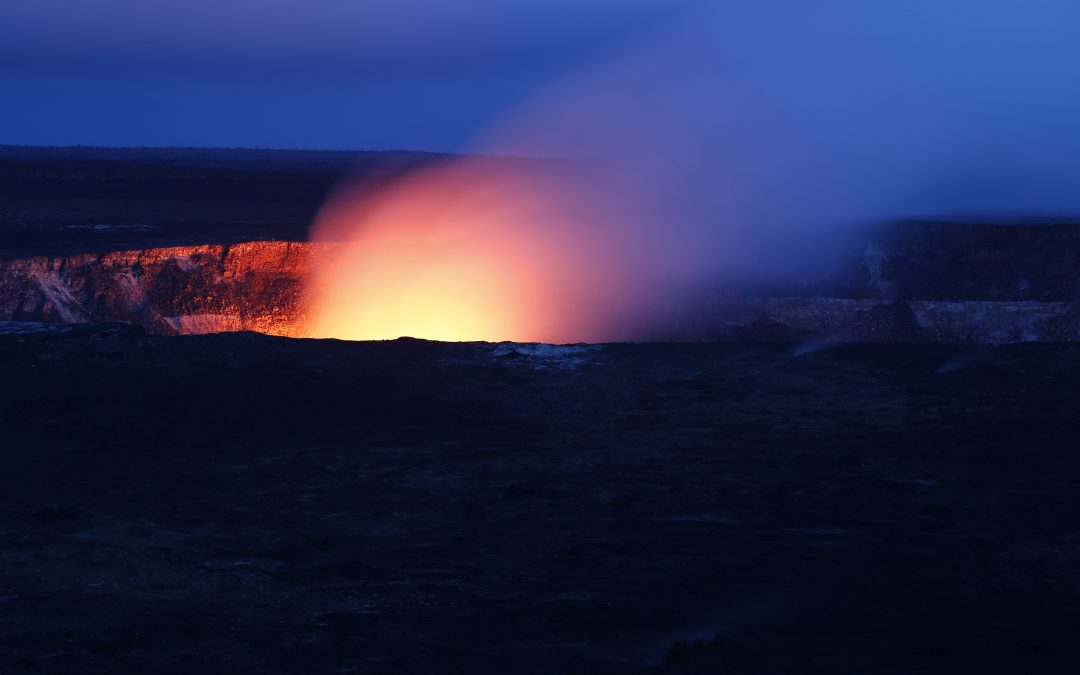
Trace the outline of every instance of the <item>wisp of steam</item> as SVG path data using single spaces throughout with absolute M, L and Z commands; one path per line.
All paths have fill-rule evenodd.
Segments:
M 448 340 L 583 341 L 633 340 L 652 333 L 668 309 L 688 302 L 694 294 L 826 272 L 859 225 L 904 216 L 966 214 L 994 215 L 1073 214 L 1080 212 L 1080 66 L 1080 5 L 1070 0 L 908 0 L 904 2 L 739 0 L 705 4 L 645 41 L 537 94 L 477 142 L 474 155 L 429 168 L 376 192 L 346 183 L 326 203 L 313 228 L 314 239 L 343 243 L 312 279 L 312 335 L 353 339 L 416 337 Z

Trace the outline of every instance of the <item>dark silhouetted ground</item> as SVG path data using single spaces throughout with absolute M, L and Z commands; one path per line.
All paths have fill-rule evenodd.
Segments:
M 847 346 L 821 351 L 784 346 L 650 344 L 570 349 L 434 343 L 301 341 L 247 334 L 145 338 L 135 328 L 70 328 L 0 336 L 0 671 L 55 673 L 644 673 L 1080 673 L 1080 416 L 1080 346 L 1038 344 L 980 349 L 938 346 Z

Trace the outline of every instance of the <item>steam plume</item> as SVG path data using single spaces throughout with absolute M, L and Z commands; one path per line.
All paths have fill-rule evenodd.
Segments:
M 351 241 L 349 251 L 315 280 L 316 334 L 343 337 L 416 337 L 563 341 L 633 339 L 666 307 L 700 290 L 819 273 L 831 263 L 852 227 L 869 221 L 918 214 L 1080 213 L 1080 89 L 1075 71 L 1080 49 L 1069 29 L 1080 21 L 1080 8 L 1065 0 L 912 0 L 888 5 L 847 0 L 801 3 L 754 0 L 701 9 L 631 52 L 593 67 L 535 97 L 476 145 L 481 155 L 569 158 L 568 164 L 468 158 L 422 173 L 371 198 L 344 188 L 328 203 L 315 227 L 316 238 Z

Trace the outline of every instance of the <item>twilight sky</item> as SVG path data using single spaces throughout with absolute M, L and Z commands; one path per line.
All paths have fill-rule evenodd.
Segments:
M 467 149 L 472 138 L 517 103 L 562 76 L 631 45 L 684 13 L 696 0 L 93 0 L 3 0 L 0 5 L 0 143 L 27 144 L 266 146 L 316 148 L 402 148 L 453 151 Z

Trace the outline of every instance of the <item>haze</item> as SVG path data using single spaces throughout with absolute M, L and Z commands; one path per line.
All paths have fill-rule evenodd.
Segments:
M 325 306 L 336 307 L 322 334 L 337 335 L 343 322 L 366 327 L 361 337 L 427 336 L 432 308 L 459 307 L 451 315 L 506 319 L 496 335 L 476 320 L 438 335 L 568 341 L 626 339 L 654 333 L 674 308 L 697 304 L 733 285 L 790 283 L 828 276 L 849 254 L 855 228 L 877 220 L 924 215 L 985 218 L 1080 213 L 1080 101 L 1071 64 L 1080 63 L 1080 51 L 1069 32 L 1080 12 L 1061 0 L 992 3 L 915 0 L 893 8 L 834 0 L 807 6 L 784 2 L 734 2 L 698 7 L 614 55 L 572 72 L 503 116 L 472 149 L 486 155 L 573 158 L 584 163 L 564 176 L 508 176 L 506 168 L 467 158 L 372 198 L 345 189 L 333 198 L 315 227 L 317 237 L 355 242 L 357 253 L 317 284 Z

